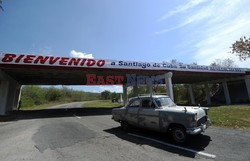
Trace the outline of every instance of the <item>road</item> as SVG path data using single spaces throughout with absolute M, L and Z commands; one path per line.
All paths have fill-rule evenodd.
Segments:
M 11 119 L 4 122 L 0 122 L 0 160 L 5 161 L 72 161 L 110 161 L 125 160 L 129 161 L 134 160 L 142 161 L 147 160 L 159 161 L 164 160 L 173 161 L 206 160 L 235 161 L 240 160 L 245 161 L 250 160 L 250 131 L 218 128 L 210 127 L 205 134 L 190 138 L 190 141 L 186 144 L 182 150 L 171 146 L 174 145 L 167 135 L 143 130 L 133 129 L 128 133 L 123 131 L 119 128 L 119 124 L 111 120 L 110 109 L 92 109 L 74 108 L 79 107 L 83 104 L 78 102 L 59 106 L 60 108 L 51 107 L 51 109 L 32 111 L 22 111 L 13 113 Z M 190 149 L 208 154 L 215 155 L 216 159 L 188 151 Z M 135 137 L 137 136 L 142 136 L 145 138 Z

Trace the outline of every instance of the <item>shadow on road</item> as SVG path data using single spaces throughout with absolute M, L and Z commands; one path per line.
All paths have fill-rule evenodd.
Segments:
M 133 128 L 127 132 L 123 131 L 120 127 L 115 127 L 117 128 L 113 128 L 105 130 L 104 131 L 111 134 L 115 135 L 120 138 L 138 145 L 146 145 L 154 147 L 163 150 L 180 155 L 192 158 L 194 158 L 197 154 L 195 153 L 182 150 L 171 147 L 158 143 L 144 139 L 135 137 L 128 134 L 130 133 L 150 138 L 164 142 L 168 144 L 176 145 L 173 141 L 171 139 L 169 135 L 162 133 L 155 132 L 142 129 L 137 129 Z M 190 136 L 189 140 L 183 145 L 177 145 L 182 147 L 198 151 L 202 151 L 208 146 L 211 139 L 209 136 L 205 135 L 199 135 L 195 136 Z
M 48 118 L 67 117 L 71 117 L 75 115 L 80 116 L 86 116 L 105 115 L 110 115 L 112 109 L 110 108 L 70 108 L 68 109 L 50 109 L 32 110 L 26 110 L 14 111 L 8 115 L 6 116 L 0 116 L 0 122 L 12 121 L 17 120 L 35 119 L 42 118 Z

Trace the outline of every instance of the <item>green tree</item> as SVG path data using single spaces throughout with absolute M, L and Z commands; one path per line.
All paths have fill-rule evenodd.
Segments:
M 102 92 L 101 93 L 101 98 L 107 100 L 111 98 L 111 92 L 107 90 L 106 90 Z
M 46 95 L 47 100 L 50 101 L 56 101 L 60 100 L 60 99 L 62 96 L 62 92 L 60 92 L 60 90 L 53 87 L 52 87 L 48 89 Z
M 240 40 L 239 40 L 232 44 L 232 53 L 237 55 L 240 59 L 241 60 L 245 60 L 250 57 L 250 38 L 246 38 L 245 36 L 243 37 L 241 37 Z
M 119 99 L 120 94 L 115 92 L 114 91 L 111 95 L 111 99 Z

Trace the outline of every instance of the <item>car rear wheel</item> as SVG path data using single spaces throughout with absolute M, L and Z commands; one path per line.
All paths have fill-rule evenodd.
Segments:
M 121 121 L 121 128 L 126 131 L 129 130 L 130 126 L 127 122 L 128 121 Z
M 181 144 L 185 143 L 187 139 L 187 135 L 184 128 L 180 126 L 176 126 L 172 128 L 172 137 L 175 142 Z

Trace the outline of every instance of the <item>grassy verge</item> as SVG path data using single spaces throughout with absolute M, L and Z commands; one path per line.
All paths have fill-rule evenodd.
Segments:
M 71 103 L 69 102 L 61 101 L 58 101 L 54 102 L 50 102 L 39 105 L 35 105 L 26 107 L 21 107 L 20 111 L 21 110 L 36 110 L 49 108 L 49 107 L 58 105 L 66 103 Z
M 113 103 L 109 100 L 99 100 L 97 101 L 89 102 L 84 104 L 83 107 L 86 108 L 111 108 L 120 107 L 123 105 L 119 103 Z
M 230 105 L 232 106 L 227 106 L 211 107 L 209 111 L 209 116 L 212 121 L 213 125 L 213 126 L 220 127 L 233 128 L 246 129 L 250 129 L 250 106 L 244 105 Z

